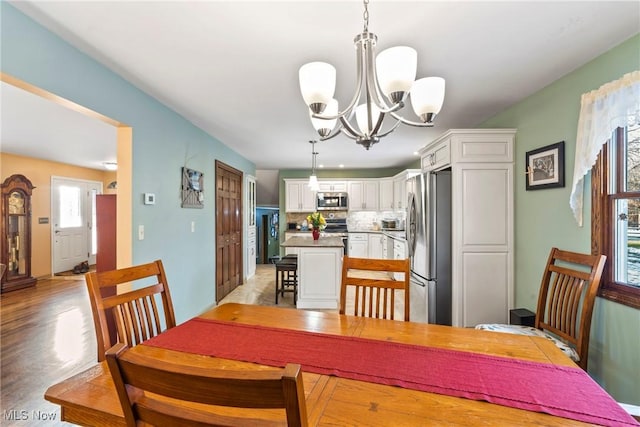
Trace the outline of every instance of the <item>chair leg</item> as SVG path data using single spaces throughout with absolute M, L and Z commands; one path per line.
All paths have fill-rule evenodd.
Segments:
M 276 266 L 276 274 L 275 293 L 275 303 L 277 306 L 278 302 L 279 284 L 279 277 L 280 273 Z

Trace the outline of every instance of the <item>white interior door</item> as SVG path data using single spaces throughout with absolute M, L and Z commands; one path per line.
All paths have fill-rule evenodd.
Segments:
M 95 264 L 96 245 L 95 214 L 95 195 L 102 193 L 102 183 L 57 177 L 52 177 L 52 193 L 51 197 L 52 203 L 52 243 L 53 273 L 71 270 L 76 265 L 84 261 Z

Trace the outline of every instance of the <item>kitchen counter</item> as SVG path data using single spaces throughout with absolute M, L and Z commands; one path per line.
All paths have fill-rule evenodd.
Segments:
M 291 247 L 338 247 L 343 248 L 343 243 L 341 237 L 321 236 L 318 240 L 314 240 L 309 236 L 294 236 L 286 240 L 281 246 L 286 248 Z
M 406 240 L 406 232 L 405 230 L 399 231 L 385 230 L 381 232 L 385 235 L 391 238 L 398 240 Z
M 322 236 L 315 242 L 311 237 L 293 236 L 281 244 L 287 254 L 296 254 L 298 265 L 298 289 L 297 308 L 304 309 L 338 309 L 341 276 L 342 270 L 343 242 L 341 237 Z

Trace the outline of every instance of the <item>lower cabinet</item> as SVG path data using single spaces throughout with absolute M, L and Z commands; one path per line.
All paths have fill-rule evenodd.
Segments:
M 380 233 L 370 233 L 368 237 L 368 257 L 374 259 L 383 259 L 383 246 L 382 241 L 384 236 Z
M 356 233 L 350 232 L 348 236 L 348 256 L 356 258 L 368 258 L 368 233 Z

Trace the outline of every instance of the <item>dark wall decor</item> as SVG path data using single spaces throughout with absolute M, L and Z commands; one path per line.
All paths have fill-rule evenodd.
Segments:
M 565 187 L 564 166 L 564 141 L 556 143 L 526 152 L 526 190 L 535 190 L 548 188 Z
M 184 167 L 182 169 L 182 176 L 181 207 L 186 208 L 203 208 L 204 202 L 203 173 Z

